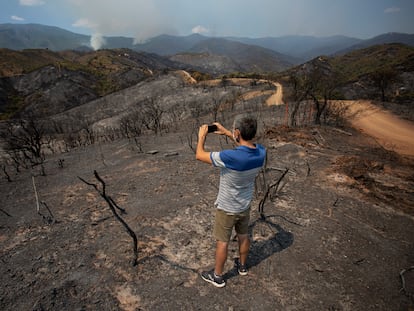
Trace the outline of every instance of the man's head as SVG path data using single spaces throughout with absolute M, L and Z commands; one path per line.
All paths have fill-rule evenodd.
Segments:
M 248 115 L 242 115 L 236 117 L 233 124 L 233 130 L 239 130 L 241 138 L 246 141 L 250 141 L 251 140 L 255 137 L 257 129 L 257 122 L 256 118 L 253 117 Z

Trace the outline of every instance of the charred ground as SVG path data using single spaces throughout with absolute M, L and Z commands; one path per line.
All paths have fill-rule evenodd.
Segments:
M 142 141 L 144 152 L 139 152 L 135 144 L 127 140 L 85 147 L 47 159 L 45 176 L 34 176 L 40 200 L 46 202 L 57 222 L 48 224 L 37 214 L 31 172 L 24 172 L 13 176 L 13 182 L 1 181 L 2 207 L 0 230 L 2 282 L 0 304 L 2 310 L 212 310 L 411 310 L 413 306 L 414 276 L 411 270 L 403 273 L 406 291 L 402 291 L 401 270 L 410 268 L 414 260 L 413 243 L 413 182 L 414 160 L 380 148 L 374 140 L 352 129 L 338 131 L 331 127 L 312 127 L 293 129 L 284 127 L 263 126 L 259 140 L 268 148 L 267 170 L 258 179 L 251 224 L 252 246 L 249 260 L 250 272 L 247 277 L 236 276 L 232 271 L 232 258 L 236 256 L 236 241 L 232 242 L 229 259 L 226 265 L 227 286 L 223 289 L 217 289 L 203 282 L 198 274 L 199 270 L 211 267 L 213 262 L 214 242 L 211 236 L 215 198 L 218 184 L 218 170 L 195 161 L 193 152 L 185 142 L 188 132 L 177 131 L 159 136 L 146 136 Z M 139 263 L 132 267 L 132 240 L 96 191 L 78 178 L 98 183 L 92 173 L 95 169 L 106 182 L 107 192 L 126 213 L 122 216 L 139 237 Z M 288 167 L 288 172 L 277 189 L 273 189 L 264 206 L 265 219 L 260 218 L 257 209 L 266 187 L 276 181 Z M 228 142 L 216 136 L 208 136 L 208 149 L 232 148 Z M 47 215 L 43 205 L 40 212 Z M 272 116 L 265 122 L 270 125 Z

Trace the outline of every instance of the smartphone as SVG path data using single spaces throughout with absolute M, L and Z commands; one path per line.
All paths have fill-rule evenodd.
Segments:
M 214 125 L 208 125 L 208 133 L 211 133 L 217 131 L 217 126 L 213 124 Z

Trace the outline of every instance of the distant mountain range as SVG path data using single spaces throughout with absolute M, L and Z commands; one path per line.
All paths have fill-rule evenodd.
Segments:
M 101 48 L 106 49 L 125 48 L 157 54 L 163 56 L 169 56 L 186 53 L 206 53 L 228 57 L 237 63 L 243 62 L 249 53 L 248 59 L 264 57 L 277 58 L 277 67 L 281 68 L 288 64 L 299 64 L 321 55 L 336 55 L 374 45 L 389 43 L 401 43 L 414 47 L 414 34 L 389 33 L 365 40 L 343 36 L 320 37 L 306 36 L 292 36 L 257 38 L 243 38 L 235 37 L 213 38 L 195 34 L 187 36 L 181 36 L 161 35 L 150 39 L 142 43 L 134 43 L 134 38 L 124 37 L 104 37 L 104 43 Z M 91 36 L 77 34 L 60 28 L 36 24 L 0 24 L 0 48 L 6 48 L 14 50 L 33 49 L 49 49 L 54 51 L 69 50 L 91 50 Z
M 40 25 L 38 24 L 0 24 L 0 47 L 15 50 L 46 48 L 55 51 L 76 49 L 82 47 L 90 47 L 90 37 L 85 35 L 77 34 L 57 27 Z

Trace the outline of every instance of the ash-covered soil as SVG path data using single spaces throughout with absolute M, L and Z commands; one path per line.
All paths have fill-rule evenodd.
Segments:
M 33 171 L 40 204 L 40 213 L 49 216 L 45 203 L 56 221 L 48 224 L 37 211 L 31 172 L 27 171 L 12 175 L 12 183 L 3 178 L 0 182 L 1 203 L 0 220 L 0 310 L 414 310 L 414 304 L 414 249 L 414 160 L 383 149 L 372 139 L 352 129 L 338 130 L 331 127 L 285 128 L 280 126 L 263 130 L 259 141 L 268 148 L 267 170 L 258 177 L 256 195 L 252 207 L 251 230 L 252 242 L 248 276 L 238 276 L 233 271 L 233 258 L 237 256 L 237 241 L 232 241 L 226 267 L 227 286 L 221 289 L 210 286 L 199 277 L 199 271 L 213 267 L 215 246 L 212 234 L 214 203 L 217 191 L 219 170 L 197 161 L 187 143 L 188 133 L 170 133 L 155 137 L 143 137 L 141 141 L 144 152 L 140 153 L 136 145 L 126 140 L 87 147 L 48 157 L 44 177 Z M 93 174 L 95 169 L 106 183 L 106 192 L 126 213 L 121 215 L 137 235 L 139 256 L 137 266 L 130 264 L 134 256 L 132 239 L 94 188 L 81 181 L 78 177 L 99 185 Z M 233 147 L 227 140 L 210 134 L 206 146 L 210 151 Z M 269 195 L 264 202 L 264 219 L 258 214 L 258 207 L 269 185 Z M 287 168 L 287 173 L 278 186 L 274 185 Z

